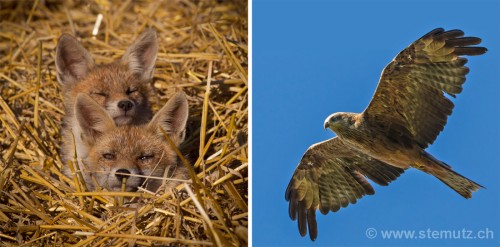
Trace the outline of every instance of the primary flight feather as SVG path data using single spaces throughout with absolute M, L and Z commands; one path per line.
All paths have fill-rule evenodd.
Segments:
M 472 46 L 481 43 L 481 39 L 474 37 L 465 37 L 461 30 L 445 30 L 438 27 L 417 40 L 401 52 L 384 68 L 375 93 L 367 108 L 361 113 L 334 113 L 325 120 L 324 127 L 336 132 L 337 137 L 312 145 L 304 154 L 286 190 L 285 198 L 289 203 L 289 215 L 292 220 L 298 220 L 299 233 L 304 237 L 308 230 L 311 240 L 316 240 L 318 232 L 316 218 L 316 211 L 326 214 L 330 211 L 335 212 L 366 195 L 375 194 L 367 178 L 380 185 L 387 185 L 411 166 L 436 177 L 465 198 L 470 198 L 473 192 L 483 187 L 453 171 L 449 165 L 435 158 L 425 150 L 437 137 L 443 129 L 454 106 L 452 102 L 445 94 L 454 97 L 462 91 L 462 85 L 469 70 L 465 65 L 468 60 L 462 56 L 482 55 L 488 50 L 483 47 Z

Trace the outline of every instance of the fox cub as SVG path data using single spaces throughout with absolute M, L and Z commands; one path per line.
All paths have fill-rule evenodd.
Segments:
M 176 154 L 161 132 L 160 127 L 165 131 L 176 146 L 183 142 L 188 114 L 188 104 L 184 93 L 177 93 L 154 116 L 149 123 L 140 125 L 126 125 L 118 126 L 109 113 L 94 100 L 86 94 L 77 94 L 74 111 L 79 130 L 82 134 L 82 144 L 88 151 L 88 156 L 82 160 L 83 167 L 82 172 L 85 181 L 90 190 L 95 189 L 92 175 L 99 185 L 111 191 L 122 191 L 122 178 L 127 178 L 125 191 L 135 191 L 140 186 L 154 192 L 164 181 L 146 177 L 164 177 L 182 179 L 187 179 L 188 175 L 187 169 L 180 163 Z M 180 182 L 166 180 L 167 188 L 175 187 Z
M 63 141 L 61 149 L 63 162 L 72 160 L 76 149 L 79 160 L 88 158 L 89 153 L 88 146 L 83 143 L 83 133 L 79 132 L 79 128 L 74 110 L 75 102 L 79 93 L 87 94 L 104 109 L 116 126 L 127 125 L 136 125 L 146 123 L 151 119 L 152 115 L 149 102 L 150 87 L 149 83 L 152 79 L 158 48 L 156 32 L 150 29 L 141 34 L 126 51 L 122 57 L 110 64 L 97 66 L 87 50 L 71 35 L 64 34 L 60 37 L 56 50 L 55 62 L 58 82 L 62 85 L 64 95 L 65 115 L 62 129 Z M 65 174 L 70 176 L 70 169 L 66 167 Z

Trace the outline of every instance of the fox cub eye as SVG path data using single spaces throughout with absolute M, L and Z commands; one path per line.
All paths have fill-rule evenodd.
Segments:
M 107 93 L 103 92 L 92 92 L 91 94 L 100 96 L 105 97 L 107 97 Z
M 151 155 L 142 155 L 138 157 L 138 160 L 142 161 L 146 161 L 151 159 L 155 156 Z
M 137 88 L 133 87 L 128 87 L 130 88 L 127 88 L 126 94 L 128 95 L 138 91 Z
M 113 160 L 115 159 L 115 155 L 111 153 L 106 153 L 102 155 L 103 158 L 109 160 Z

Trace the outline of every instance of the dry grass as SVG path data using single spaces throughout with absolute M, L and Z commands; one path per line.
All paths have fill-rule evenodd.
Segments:
M 0 244 L 10 246 L 128 246 L 195 245 L 238 246 L 247 245 L 248 208 L 247 204 L 248 160 L 247 135 L 248 131 L 247 30 L 247 4 L 240 1 L 121 1 L 99 0 L 77 1 L 0 1 L 0 129 Z M 59 36 L 65 32 L 78 36 L 97 63 L 107 63 L 120 56 L 135 37 L 147 27 L 154 27 L 158 32 L 160 49 L 155 72 L 153 108 L 156 112 L 175 91 L 182 90 L 187 93 L 190 106 L 188 137 L 181 150 L 187 156 L 183 163 L 193 168 L 192 183 L 188 186 L 181 185 L 174 193 L 157 194 L 122 192 L 118 193 L 77 191 L 72 180 L 61 175 L 60 169 L 63 165 L 58 155 L 61 120 L 64 113 L 60 88 L 55 76 L 54 51 Z M 103 21 L 96 36 L 91 35 L 98 15 L 103 14 Z M 135 197 L 138 203 L 123 206 L 119 197 Z

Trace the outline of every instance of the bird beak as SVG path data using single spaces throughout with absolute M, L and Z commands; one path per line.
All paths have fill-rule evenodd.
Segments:
M 325 130 L 329 128 L 329 123 L 327 120 L 324 124 L 324 126 Z

